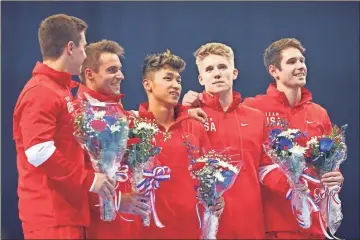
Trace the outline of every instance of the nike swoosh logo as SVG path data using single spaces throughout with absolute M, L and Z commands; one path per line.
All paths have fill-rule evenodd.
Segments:
M 250 125 L 246 123 L 241 123 L 241 126 L 244 127 Z
M 315 121 L 308 121 L 307 119 L 306 123 L 309 124 L 315 123 Z

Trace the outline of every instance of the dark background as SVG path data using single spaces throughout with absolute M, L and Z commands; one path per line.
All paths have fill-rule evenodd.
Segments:
M 341 169 L 345 178 L 345 184 L 340 195 L 343 206 L 344 220 L 336 236 L 353 240 L 359 237 L 359 171 L 359 22 L 359 2 L 102 2 L 1 2 L 2 19 L 1 40 L 1 52 L 2 86 L 1 90 L 2 116 L 2 132 L 1 205 L 2 232 L 8 238 L 22 238 L 22 230 L 18 215 L 16 187 L 17 188 L 16 154 L 12 134 L 12 114 L 19 93 L 30 76 L 36 61 L 42 61 L 37 36 L 39 24 L 47 16 L 58 13 L 64 13 L 82 18 L 89 24 L 87 39 L 88 43 L 104 39 L 118 41 L 125 49 L 127 58 L 123 61 L 125 80 L 121 89 L 126 94 L 123 103 L 127 109 L 136 109 L 139 103 L 146 100 L 141 83 L 141 64 L 147 54 L 164 50 L 168 48 L 188 62 L 183 75 L 183 94 L 192 89 L 198 91 L 202 90 L 197 80 L 197 71 L 194 58 L 192 54 L 200 45 L 212 41 L 222 42 L 231 46 L 235 52 L 235 63 L 240 72 L 234 88 L 245 97 L 265 92 L 270 79 L 263 65 L 262 55 L 265 48 L 274 41 L 284 37 L 297 37 L 307 49 L 308 82 L 307 86 L 313 93 L 314 101 L 326 108 L 333 122 L 337 124 L 349 124 L 347 136 L 348 151 L 348 160 L 342 164 Z

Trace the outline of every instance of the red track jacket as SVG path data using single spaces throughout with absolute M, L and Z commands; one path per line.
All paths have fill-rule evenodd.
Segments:
M 266 125 L 268 132 L 277 127 L 269 125 L 280 120 L 288 122 L 289 128 L 293 128 L 307 132 L 309 137 L 325 134 L 329 134 L 331 130 L 331 123 L 326 110 L 319 105 L 312 102 L 312 97 L 310 92 L 304 88 L 301 89 L 301 101 L 292 109 L 284 93 L 277 90 L 275 84 L 270 84 L 265 95 L 259 95 L 254 98 L 249 98 L 245 99 L 244 104 L 260 110 L 266 114 Z M 309 238 L 317 236 L 324 237 L 318 219 L 318 215 L 313 213 L 312 222 L 312 226 L 308 229 L 304 229 L 299 226 L 292 212 L 290 205 L 290 201 L 286 199 L 289 189 L 289 185 L 286 178 L 279 169 L 269 166 L 262 168 L 260 174 L 260 178 L 263 184 L 262 190 L 265 219 L 265 224 L 266 232 L 295 232 L 298 236 L 291 237 L 302 237 Z M 316 188 L 321 188 L 320 184 L 310 180 L 308 177 L 307 182 L 312 196 Z M 307 167 L 306 173 L 314 178 L 319 178 L 311 165 Z
M 99 203 L 99 198 L 98 194 L 90 192 L 88 194 L 90 209 L 90 214 L 91 220 L 90 225 L 87 231 L 86 238 L 91 239 L 121 239 L 138 238 L 138 234 L 141 227 L 139 219 L 137 216 L 128 214 L 118 213 L 115 220 L 111 222 L 105 222 L 100 219 L 100 208 L 95 206 Z M 125 115 L 129 115 L 123 108 L 119 100 L 124 96 L 123 94 L 117 95 L 108 96 L 92 90 L 88 88 L 81 83 L 77 93 L 78 98 L 84 99 L 84 93 L 86 93 L 92 97 L 102 102 L 109 102 L 118 103 L 118 110 Z M 116 193 L 118 196 L 118 191 L 125 193 L 131 192 L 131 186 L 128 180 L 127 182 L 118 182 L 118 187 Z M 89 156 L 86 152 L 85 157 L 86 167 L 89 169 L 93 169 L 92 164 L 90 160 Z M 121 216 L 125 218 L 131 220 L 135 220 L 132 222 L 128 222 L 122 219 Z
M 210 139 L 212 147 L 216 149 L 224 149 L 228 147 L 235 147 L 234 154 L 239 154 L 238 159 L 245 162 L 238 176 L 231 189 L 224 193 L 225 204 L 225 208 L 219 222 L 219 227 L 218 238 L 228 238 L 235 239 L 244 238 L 248 239 L 263 238 L 264 232 L 262 206 L 258 173 L 259 165 L 262 164 L 263 158 L 262 144 L 264 140 L 265 133 L 264 128 L 265 122 L 264 115 L 260 111 L 241 104 L 241 97 L 239 93 L 233 91 L 233 101 L 228 110 L 224 112 L 220 104 L 218 95 L 213 96 L 203 91 L 204 100 L 202 108 L 206 113 L 208 117 L 208 121 L 204 125 Z
M 171 170 L 170 180 L 161 182 L 160 188 L 155 191 L 156 199 L 156 208 L 160 221 L 166 226 L 163 228 L 157 228 L 152 220 L 151 226 L 143 229 L 142 238 L 167 239 L 199 239 L 200 235 L 199 223 L 196 212 L 196 193 L 194 189 L 194 183 L 190 176 L 188 168 L 189 164 L 187 149 L 183 144 L 184 142 L 183 135 L 190 135 L 190 139 L 195 146 L 200 150 L 208 148 L 209 142 L 205 131 L 200 122 L 199 122 L 188 117 L 187 110 L 179 106 L 175 108 L 176 115 L 176 121 L 166 132 L 163 127 L 159 125 L 161 132 L 155 136 L 156 140 L 156 145 L 162 147 L 162 152 L 157 156 L 162 166 L 168 166 Z M 151 112 L 148 112 L 148 103 L 140 104 L 139 111 L 139 115 L 150 119 L 154 118 Z
M 32 77 L 27 83 L 21 93 L 16 104 L 13 116 L 13 137 L 16 144 L 18 177 L 19 215 L 25 232 L 57 226 L 89 226 L 89 208 L 87 198 L 87 193 L 94 179 L 94 172 L 85 168 L 83 150 L 74 137 L 70 114 L 72 95 L 70 89 L 73 85 L 70 73 L 59 72 L 43 64 L 38 62 L 33 70 Z

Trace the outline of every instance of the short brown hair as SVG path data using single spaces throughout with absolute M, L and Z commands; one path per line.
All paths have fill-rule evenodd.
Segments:
M 56 59 L 60 57 L 62 53 L 64 48 L 68 43 L 68 42 L 73 41 L 76 46 L 78 46 L 81 38 L 81 33 L 87 29 L 87 24 L 82 20 L 76 17 L 63 14 L 57 14 L 49 17 L 42 21 L 39 28 L 38 33 L 38 37 L 40 45 L 42 55 L 44 60 L 49 59 Z
M 115 54 L 120 58 L 121 58 L 125 55 L 124 49 L 121 45 L 114 41 L 104 39 L 104 40 L 89 44 L 85 49 L 85 51 L 87 56 L 85 60 L 83 62 L 81 68 L 80 78 L 83 83 L 85 80 L 85 69 L 89 68 L 96 72 L 98 72 L 100 63 L 100 57 L 102 53 L 110 53 Z
M 295 48 L 299 50 L 302 54 L 304 54 L 306 50 L 300 42 L 300 41 L 294 38 L 283 38 L 273 43 L 265 50 L 264 55 L 264 64 L 267 70 L 268 70 L 270 65 L 274 65 L 275 66 L 280 70 L 281 70 L 281 64 L 282 56 L 281 54 L 283 50 L 290 48 Z
M 167 65 L 181 73 L 185 68 L 186 64 L 184 60 L 178 56 L 174 54 L 168 49 L 166 51 L 161 53 L 157 53 L 147 56 L 144 61 L 142 68 L 142 74 L 143 78 L 146 78 L 146 75 L 150 72 L 158 71 L 166 65 Z
M 234 63 L 234 53 L 231 47 L 228 46 L 222 43 L 218 43 L 214 42 L 212 43 L 208 43 L 204 45 L 203 44 L 200 48 L 195 51 L 194 55 L 196 59 L 196 63 L 198 66 L 200 62 L 206 57 L 212 54 L 221 56 L 226 57 L 233 65 Z

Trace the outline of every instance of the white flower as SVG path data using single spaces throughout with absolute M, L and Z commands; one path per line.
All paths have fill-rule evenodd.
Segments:
M 204 157 L 202 157 L 198 159 L 197 158 L 196 162 L 207 162 L 208 158 Z
M 216 171 L 214 175 L 215 178 L 220 182 L 224 182 L 225 179 L 220 172 L 221 171 Z
M 104 111 L 95 111 L 93 112 L 94 114 L 94 119 L 101 120 L 104 116 L 106 112 Z
M 156 133 L 158 131 L 157 127 L 156 127 L 152 124 L 150 124 L 145 122 L 141 122 L 137 124 L 136 129 L 139 130 L 143 129 L 146 130 L 152 130 L 153 133 Z
M 317 137 L 312 137 L 307 143 L 308 148 L 310 145 L 316 145 L 314 146 L 318 145 L 318 142 Z
M 277 136 L 281 136 L 290 138 L 294 138 L 295 136 L 291 134 L 295 134 L 299 132 L 299 130 L 297 129 L 289 129 L 287 130 L 282 132 Z
M 298 145 L 295 145 L 290 149 L 288 151 L 296 155 L 300 155 L 304 154 L 307 149 L 307 147 L 303 147 Z
M 120 130 L 120 126 L 119 125 L 115 126 L 117 125 L 111 125 L 110 130 L 112 133 L 116 132 Z
M 227 163 L 229 162 L 219 161 L 219 166 L 226 168 L 227 168 L 236 174 L 239 172 L 238 168 L 237 168 L 231 164 Z

